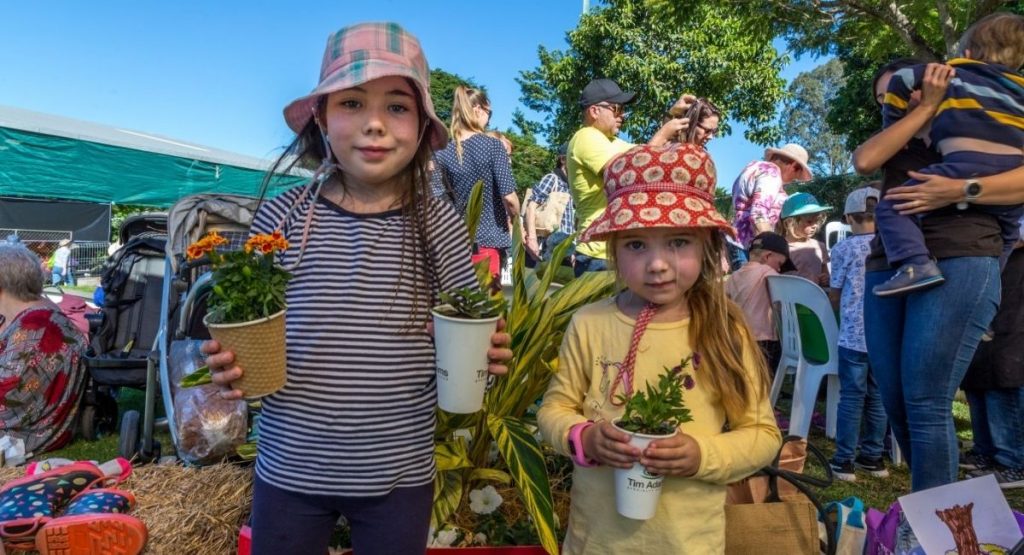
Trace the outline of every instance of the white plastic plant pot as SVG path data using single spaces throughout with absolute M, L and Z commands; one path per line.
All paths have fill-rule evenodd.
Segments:
M 491 337 L 496 330 L 499 316 L 485 319 L 458 318 L 439 313 L 435 308 L 433 312 L 438 404 L 443 411 L 456 414 L 470 414 L 481 410 L 488 377 L 488 362 L 487 351 L 490 347 Z
M 655 515 L 663 484 L 664 476 L 650 474 L 643 465 L 638 462 L 629 469 L 614 469 L 614 473 L 617 511 L 622 516 L 637 520 L 648 520 Z M 618 429 L 630 435 L 630 444 L 642 450 L 646 448 L 651 441 L 673 437 L 678 431 L 665 435 L 651 435 L 632 432 L 619 427 L 617 418 L 612 424 Z

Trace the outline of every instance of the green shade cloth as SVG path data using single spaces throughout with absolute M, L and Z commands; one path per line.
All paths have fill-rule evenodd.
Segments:
M 167 208 L 184 196 L 203 193 L 256 196 L 272 161 L 182 141 L 168 137 L 0 105 L 0 196 L 69 200 Z M 268 197 L 309 179 L 310 171 L 296 170 L 287 175 L 279 175 L 270 185 Z
M 57 136 L 41 134 L 0 127 L 0 195 L 11 196 L 54 198 L 107 203 L 168 207 L 184 196 L 200 193 L 236 194 L 254 196 L 258 194 L 265 171 Z M 299 176 L 281 176 L 276 182 L 270 195 L 298 184 L 304 179 Z

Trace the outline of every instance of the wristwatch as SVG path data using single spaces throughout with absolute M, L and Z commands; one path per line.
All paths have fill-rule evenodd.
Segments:
M 977 201 L 982 192 L 982 185 L 977 179 L 966 179 L 963 189 L 965 199 L 957 203 L 957 208 L 961 210 L 968 209 L 969 203 Z
M 584 467 L 590 467 L 597 466 L 597 462 L 591 459 L 586 458 L 582 443 L 582 433 L 595 423 L 592 421 L 587 421 L 575 425 L 571 427 L 568 437 L 568 443 L 569 451 L 572 456 L 573 461 L 578 465 Z

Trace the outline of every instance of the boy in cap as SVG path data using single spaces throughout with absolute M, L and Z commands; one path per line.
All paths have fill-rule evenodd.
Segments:
M 874 209 L 881 195 L 874 183 L 849 193 L 845 203 L 844 216 L 853 233 L 835 246 L 831 253 L 830 300 L 840 308 L 840 328 L 838 344 L 838 371 L 840 383 L 840 394 L 835 454 L 829 464 L 839 480 L 856 481 L 855 470 L 859 469 L 877 477 L 884 477 L 888 475 L 882 456 L 884 435 L 887 429 L 887 419 L 878 389 L 870 370 L 864 334 L 863 301 L 864 292 L 865 262 L 875 230 Z
M 741 307 L 754 334 L 755 339 L 765 357 L 769 370 L 774 372 L 781 358 L 781 348 L 772 316 L 771 302 L 768 291 L 766 278 L 771 275 L 796 270 L 790 259 L 788 242 L 781 235 L 771 232 L 763 232 L 756 236 L 751 243 L 748 262 L 738 270 L 730 275 L 726 283 L 726 294 L 730 299 Z

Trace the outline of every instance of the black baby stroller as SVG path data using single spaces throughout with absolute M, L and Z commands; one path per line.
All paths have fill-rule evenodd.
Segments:
M 241 249 L 248 237 L 249 228 L 259 202 L 256 198 L 232 195 L 201 194 L 182 198 L 170 210 L 168 218 L 169 237 L 167 241 L 161 329 L 157 334 L 156 346 L 161 392 L 172 440 L 179 458 L 190 464 L 206 464 L 234 454 L 237 447 L 247 439 L 249 409 L 243 400 L 221 400 L 218 387 L 212 384 L 186 388 L 180 386 L 181 379 L 204 365 L 204 361 L 198 349 L 201 340 L 210 338 L 203 319 L 206 313 L 206 300 L 212 288 L 210 273 L 202 261 L 186 261 L 186 248 L 209 232 L 216 232 L 229 241 L 223 250 Z
M 167 215 L 163 213 L 137 215 L 127 219 L 120 225 L 119 234 L 122 245 L 105 263 L 101 277 L 104 299 L 98 315 L 90 317 L 91 347 L 84 360 L 90 376 L 86 390 L 80 422 L 80 430 L 87 439 L 94 439 L 98 429 L 112 428 L 117 416 L 116 392 L 122 387 L 151 389 L 156 380 L 156 365 L 151 356 L 161 321 L 162 292 L 165 269 L 164 251 L 167 240 Z M 126 411 L 121 422 L 120 453 L 129 458 L 138 453 L 143 461 L 159 457 L 160 446 L 153 438 L 153 425 L 155 418 L 155 398 L 147 394 L 143 423 L 137 411 Z M 138 432 L 141 424 L 145 433 L 140 447 Z

